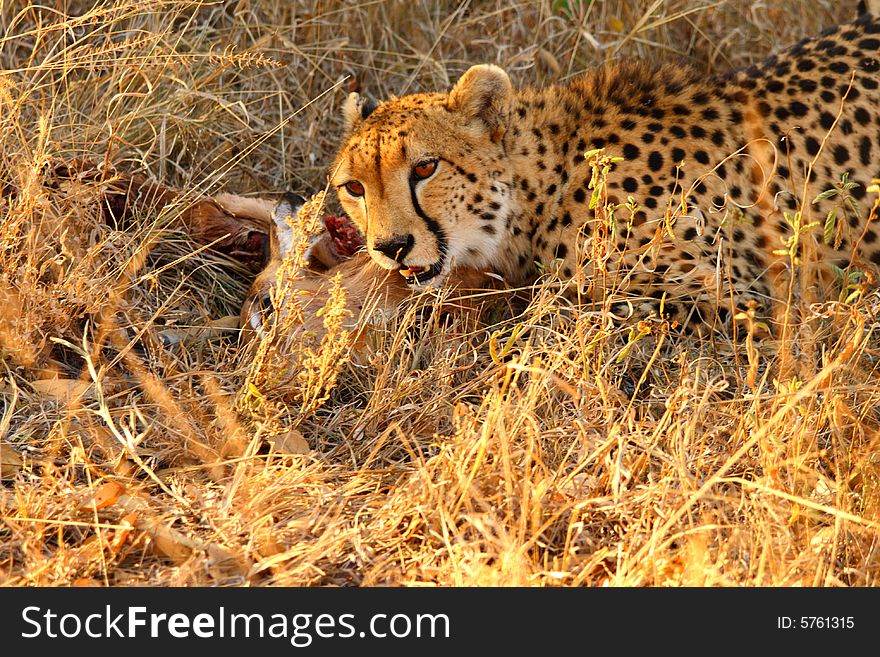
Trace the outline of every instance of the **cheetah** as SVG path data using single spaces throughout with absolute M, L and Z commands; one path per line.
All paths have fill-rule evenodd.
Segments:
M 328 176 L 343 208 L 365 236 L 367 253 L 384 269 L 399 271 L 413 287 L 438 285 L 459 268 L 491 272 L 513 286 L 528 285 L 550 272 L 571 288 L 575 280 L 588 281 L 594 300 L 602 291 L 600 281 L 612 281 L 632 299 L 632 305 L 687 323 L 725 317 L 751 303 L 767 311 L 785 299 L 795 259 L 791 236 L 797 232 L 802 246 L 811 245 L 820 268 L 871 268 L 880 264 L 880 244 L 868 189 L 880 169 L 880 19 L 865 12 L 853 23 L 838 25 L 746 69 L 710 78 L 683 66 L 627 62 L 606 64 L 566 84 L 515 90 L 507 74 L 494 64 L 470 67 L 448 93 L 418 93 L 375 103 L 353 92 L 344 104 L 345 136 Z M 598 162 L 608 171 L 601 186 L 593 175 Z

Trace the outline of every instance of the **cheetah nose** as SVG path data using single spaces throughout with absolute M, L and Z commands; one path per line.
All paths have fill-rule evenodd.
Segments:
M 389 258 L 401 264 L 412 249 L 414 245 L 414 237 L 411 233 L 404 235 L 397 235 L 385 240 L 375 243 L 373 249 L 383 254 Z

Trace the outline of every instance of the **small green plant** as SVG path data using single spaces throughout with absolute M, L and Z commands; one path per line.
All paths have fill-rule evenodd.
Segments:
M 799 248 L 802 236 L 808 233 L 819 222 L 804 223 L 802 214 L 799 210 L 793 213 L 785 211 L 783 214 L 785 221 L 792 231 L 791 235 L 784 235 L 780 236 L 780 240 L 786 248 L 773 250 L 773 254 L 788 257 L 793 266 L 800 264 L 799 252 Z
M 858 206 L 856 201 L 851 194 L 852 190 L 860 186 L 860 184 L 849 180 L 849 172 L 845 172 L 833 187 L 818 194 L 812 201 L 812 205 L 817 205 L 825 200 L 837 198 L 838 202 L 829 210 L 823 224 L 823 242 L 827 245 L 839 248 L 843 238 L 843 229 L 846 224 L 850 213 L 859 214 Z M 838 223 L 838 215 L 842 210 L 845 221 Z
M 863 283 L 866 273 L 851 266 L 844 269 L 832 263 L 827 263 L 827 267 L 832 271 L 835 277 L 835 283 L 839 290 L 838 301 L 845 303 L 851 303 L 860 297 L 863 291 Z

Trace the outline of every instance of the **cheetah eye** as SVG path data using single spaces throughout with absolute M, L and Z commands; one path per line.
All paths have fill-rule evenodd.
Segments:
M 365 194 L 365 190 L 363 184 L 355 180 L 347 182 L 344 186 L 348 192 L 350 194 L 355 197 L 361 197 Z
M 437 160 L 431 160 L 417 164 L 413 169 L 413 174 L 415 178 L 420 180 L 428 178 L 433 175 L 437 167 Z

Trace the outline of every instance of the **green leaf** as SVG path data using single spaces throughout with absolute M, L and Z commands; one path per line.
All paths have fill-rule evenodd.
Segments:
M 838 194 L 838 190 L 834 188 L 823 191 L 819 194 L 813 199 L 812 204 L 814 205 L 819 203 L 824 200 L 834 197 Z
M 836 227 L 837 209 L 833 208 L 828 213 L 824 225 L 823 240 L 826 245 L 831 245 L 833 241 Z
M 832 263 L 826 263 L 828 267 L 834 274 L 837 278 L 841 280 L 845 279 L 846 275 L 844 270 L 838 266 Z
M 589 209 L 595 209 L 599 203 L 601 190 L 601 186 L 597 185 L 593 190 L 590 201 L 589 205 Z
M 570 4 L 567 0 L 554 0 L 553 7 L 554 13 L 567 16 L 567 17 L 571 18 L 573 15 Z

